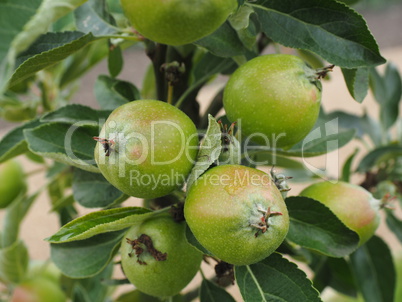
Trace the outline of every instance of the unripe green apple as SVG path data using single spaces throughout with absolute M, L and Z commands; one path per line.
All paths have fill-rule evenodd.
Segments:
M 184 183 L 193 166 L 197 154 L 198 140 L 197 129 L 189 117 L 176 107 L 161 101 L 151 100 L 137 100 L 118 107 L 110 115 L 101 130 L 99 137 L 94 138 L 98 141 L 95 150 L 95 160 L 101 172 L 108 181 L 123 192 L 131 196 L 142 198 L 154 198 L 163 196 L 173 191 Z
M 160 301 L 162 300 L 157 297 L 152 296 L 145 294 L 142 292 L 138 290 L 133 290 L 133 291 L 125 293 L 118 297 L 116 301 L 114 302 L 162 302 Z M 183 302 L 182 296 L 181 295 L 177 295 L 173 297 L 172 298 L 171 302 Z
M 304 189 L 299 195 L 312 198 L 320 202 L 328 207 L 346 226 L 357 233 L 360 238 L 359 245 L 363 244 L 374 235 L 380 221 L 379 210 L 381 205 L 381 201 L 374 198 L 370 192 L 359 186 L 352 184 L 340 181 L 336 183 L 332 183 L 327 181 L 313 184 Z
M 237 69 L 231 76 L 225 88 L 223 102 L 228 119 L 232 122 L 237 122 L 243 136 L 247 136 L 253 141 L 271 148 L 288 148 L 300 141 L 307 135 L 314 125 L 318 117 L 321 100 L 321 84 L 314 70 L 307 66 L 303 60 L 296 56 L 283 54 L 271 54 L 257 57 L 249 61 Z
M 19 162 L 15 160 L 10 160 L 0 164 L 0 208 L 4 208 L 8 206 L 18 195 L 26 189 L 26 185 L 24 172 Z
M 59 285 L 59 284 L 45 277 L 37 277 L 23 282 L 14 289 L 13 294 L 11 298 L 11 302 L 66 302 L 66 297 Z
M 237 0 L 199 0 L 195 1 L 181 0 L 120 0 L 125 14 L 137 31 L 147 38 L 156 42 L 171 45 L 179 45 L 191 43 L 204 37 L 210 34 L 223 24 L 228 17 L 237 7 Z
M 151 296 L 168 297 L 178 294 L 193 278 L 199 269 L 202 259 L 202 253 L 197 250 L 186 241 L 185 234 L 185 222 L 176 223 L 170 215 L 164 215 L 150 218 L 138 226 L 134 226 L 130 228 L 122 242 L 121 247 L 121 261 L 124 272 L 130 282 L 139 290 Z
M 289 228 L 289 219 L 287 209 L 281 194 L 273 182 L 271 176 L 259 170 L 239 165 L 221 165 L 213 168 L 204 173 L 190 188 L 185 202 L 184 213 L 188 225 L 196 238 L 207 250 L 220 259 L 231 264 L 244 265 L 255 263 L 267 257 L 277 249 L 286 236 Z

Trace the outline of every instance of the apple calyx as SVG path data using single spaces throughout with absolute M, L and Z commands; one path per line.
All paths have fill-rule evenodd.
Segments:
M 116 147 L 115 149 L 115 144 L 114 140 L 110 139 L 111 140 L 94 136 L 93 139 L 101 144 L 102 144 L 103 148 L 104 148 L 105 156 L 110 156 L 110 154 L 112 151 L 116 151 L 117 153 Z
M 392 204 L 398 199 L 397 196 L 390 194 L 392 193 L 387 193 L 380 199 L 380 203 L 379 208 L 382 209 L 395 210 L 395 208 Z
M 174 61 L 169 63 L 165 63 L 161 65 L 160 70 L 165 73 L 165 77 L 168 83 L 173 86 L 177 84 L 180 80 L 181 76 L 185 73 L 186 69 L 184 63 L 180 63 L 176 61 Z
M 267 207 L 269 208 L 266 210 L 265 210 L 260 207 L 258 207 L 257 211 L 263 214 L 258 223 L 254 223 L 249 225 L 251 226 L 258 229 L 254 236 L 257 237 L 261 231 L 262 235 L 264 233 L 267 231 L 270 225 L 269 224 L 269 218 L 273 216 L 282 215 L 282 213 L 280 212 L 271 212 L 271 207 Z
M 332 72 L 335 65 L 331 64 L 333 65 L 324 66 L 326 67 L 320 68 L 315 70 L 315 78 L 316 80 L 320 80 L 326 77 L 329 72 Z

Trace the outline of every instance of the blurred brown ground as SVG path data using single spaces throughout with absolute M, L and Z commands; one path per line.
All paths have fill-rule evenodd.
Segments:
M 369 12 L 364 15 L 373 34 L 379 43 L 382 54 L 389 62 L 393 62 L 402 71 L 402 3 L 380 11 Z M 43 192 L 38 199 L 22 224 L 20 235 L 29 248 L 30 258 L 35 259 L 47 259 L 49 255 L 49 246 L 43 239 L 57 231 L 59 227 L 57 217 L 50 213 L 50 208 L 47 196 Z M 370 93 L 361 105 L 354 101 L 348 93 L 340 68 L 336 68 L 331 75 L 331 81 L 323 83 L 323 105 L 326 111 L 341 109 L 355 114 L 362 113 L 365 109 L 371 115 L 376 117 L 378 113 L 378 106 Z M 148 59 L 143 53 L 141 49 L 137 49 L 125 53 L 125 66 L 120 78 L 128 80 L 141 87 L 142 77 L 148 64 Z M 74 102 L 96 107 L 93 89 L 95 80 L 99 74 L 107 74 L 106 64 L 101 64 L 88 73 L 83 80 L 81 87 L 76 96 Z M 366 147 L 357 142 L 353 142 L 340 149 L 337 155 L 339 162 L 333 161 L 326 167 L 329 175 L 336 175 L 339 171 L 344 160 L 357 148 L 361 149 L 360 159 Z M 199 100 L 203 109 L 213 95 L 224 83 L 224 79 L 220 78 L 202 91 Z M 394 253 L 401 253 L 401 245 L 392 233 L 388 231 L 383 222 L 378 232 L 390 245 Z M 29 191 L 34 192 L 45 184 L 44 173 L 38 173 L 29 179 Z M 23 163 L 26 173 L 36 170 L 41 167 L 36 165 L 22 156 L 18 157 Z M 326 156 L 308 159 L 308 163 L 319 168 L 325 166 Z M 0 121 L 0 138 L 13 126 Z M 291 183 L 292 188 L 291 195 L 296 195 L 304 185 Z M 124 205 L 137 205 L 139 201 L 132 198 L 125 202 Z M 84 214 L 94 210 L 80 208 L 80 214 Z M 231 292 L 238 297 L 237 288 L 232 288 Z M 132 286 L 125 286 L 120 290 L 131 290 Z M 397 208 L 397 214 L 402 218 L 401 209 Z M 5 214 L 0 211 L 0 224 Z M 352 180 L 357 183 L 362 179 L 357 177 Z M 194 286 L 194 281 L 189 287 Z

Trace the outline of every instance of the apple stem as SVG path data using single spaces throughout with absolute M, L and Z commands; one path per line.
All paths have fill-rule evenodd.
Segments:
M 173 82 L 168 82 L 168 87 L 167 98 L 167 102 L 168 104 L 172 104 L 173 102 L 173 95 L 174 87 L 172 83 Z

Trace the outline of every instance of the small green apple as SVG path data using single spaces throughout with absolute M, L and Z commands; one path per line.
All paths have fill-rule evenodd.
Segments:
M 280 192 L 268 174 L 256 169 L 239 165 L 222 165 L 213 168 L 204 173 L 191 187 L 185 200 L 184 213 L 188 225 L 196 238 L 207 250 L 220 259 L 233 265 L 246 265 L 255 263 L 267 257 L 276 250 L 286 237 L 289 227 L 289 220 L 287 208 Z
M 321 84 L 314 70 L 309 67 L 303 60 L 296 56 L 283 54 L 271 54 L 257 57 L 249 61 L 237 69 L 231 76 L 225 88 L 223 102 L 228 119 L 232 122 L 236 122 L 242 134 L 257 143 L 272 148 L 289 148 L 304 138 L 314 126 L 319 114 L 321 99 Z
M 8 206 L 18 195 L 26 189 L 26 184 L 24 172 L 20 164 L 17 160 L 13 159 L 0 164 L 0 208 L 4 208 Z
M 95 138 L 98 142 L 95 148 L 95 160 L 103 176 L 113 185 L 128 195 L 140 198 L 156 198 L 169 194 L 184 183 L 194 164 L 197 155 L 198 141 L 198 134 L 195 125 L 187 115 L 175 107 L 165 102 L 154 100 L 136 100 L 123 105 L 115 109 L 110 115 L 101 130 L 99 136 Z
M 328 207 L 346 226 L 357 233 L 360 238 L 359 245 L 363 244 L 374 235 L 380 221 L 379 210 L 381 206 L 381 201 L 373 197 L 371 193 L 359 186 L 341 181 L 334 183 L 326 181 L 313 184 L 304 189 L 299 195 L 312 198 L 320 202 Z
M 237 0 L 198 0 L 194 1 L 184 0 L 120 0 L 125 14 L 137 31 L 149 39 L 159 43 L 171 45 L 179 45 L 191 43 L 204 37 L 210 34 L 223 24 L 228 17 L 237 7 Z

